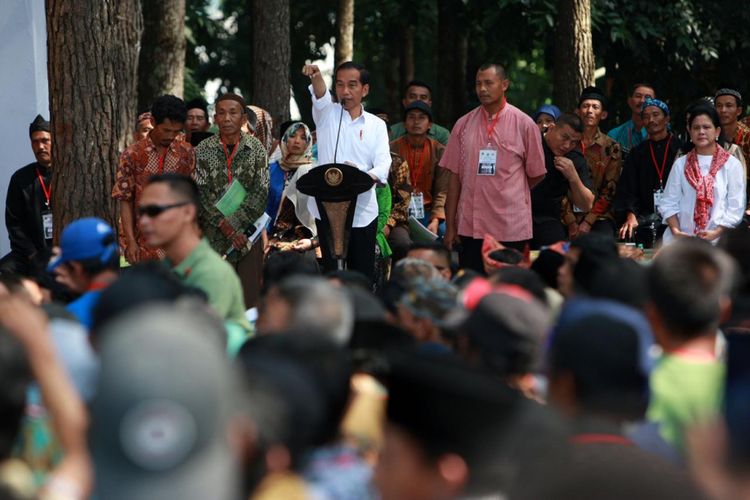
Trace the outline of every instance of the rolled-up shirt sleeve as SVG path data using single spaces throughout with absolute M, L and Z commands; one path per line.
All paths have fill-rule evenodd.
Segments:
M 330 94 L 327 90 L 321 98 L 317 98 L 312 85 L 309 85 L 308 89 L 309 89 L 312 99 L 313 106 L 312 107 L 312 113 L 314 122 L 318 125 L 322 124 L 328 114 L 333 107 L 333 102 Z
M 669 176 L 661 199 L 661 203 L 658 210 L 666 225 L 668 217 L 679 214 L 680 210 L 680 203 L 681 199 L 684 195 L 682 188 L 682 180 L 684 177 L 684 170 L 685 162 L 678 159 L 673 166 Z
M 726 209 L 716 218 L 716 225 L 729 228 L 737 226 L 741 222 L 746 206 L 746 178 L 743 167 L 739 161 L 732 161 L 726 165 L 727 191 Z
M 532 124 L 525 127 L 523 138 L 524 143 L 526 147 L 525 154 L 526 154 L 525 163 L 526 174 L 528 178 L 535 178 L 545 176 L 547 172 L 546 167 L 544 153 L 542 143 L 542 137 L 537 127 Z M 591 185 L 586 186 L 590 188 Z

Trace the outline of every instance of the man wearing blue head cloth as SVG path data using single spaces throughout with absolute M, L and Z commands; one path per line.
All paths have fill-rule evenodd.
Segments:
M 59 280 L 65 283 L 72 291 L 82 294 L 78 299 L 68 304 L 67 308 L 86 328 L 91 329 L 93 311 L 103 290 L 118 278 L 119 260 L 118 246 L 113 229 L 102 219 L 90 217 L 74 221 L 63 230 L 60 241 L 60 252 L 50 263 L 47 270 L 56 274 Z
M 617 218 L 621 221 L 619 236 L 623 239 L 629 239 L 646 230 L 644 222 L 654 220 L 660 220 L 660 217 L 655 217 L 658 203 L 675 159 L 682 145 L 681 141 L 669 131 L 670 111 L 666 103 L 657 99 L 648 98 L 642 103 L 641 120 L 649 138 L 633 149 L 626 159 L 616 191 L 615 208 Z M 658 234 L 643 236 L 644 240 L 653 241 L 663 233 L 664 228 L 658 221 L 653 228 Z

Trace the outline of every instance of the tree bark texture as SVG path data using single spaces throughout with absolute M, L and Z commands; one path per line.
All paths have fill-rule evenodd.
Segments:
M 342 63 L 353 60 L 354 32 L 354 0 L 339 0 L 339 4 L 337 18 L 338 36 L 336 40 L 335 57 L 335 63 L 337 66 Z
M 55 242 L 63 227 L 75 219 L 88 216 L 99 216 L 117 228 L 116 202 L 110 197 L 119 155 L 132 131 L 136 117 L 136 73 L 142 25 L 140 0 L 103 1 L 99 0 L 46 0 L 48 44 L 48 68 L 51 126 L 53 137 L 53 176 L 52 181 Z
M 594 84 L 595 60 L 593 50 L 591 20 L 591 9 L 590 0 L 559 0 L 558 6 L 557 27 L 555 35 L 554 90 L 554 101 L 563 111 L 571 111 L 576 108 L 578 98 L 582 90 L 586 87 Z
M 403 93 L 403 88 L 411 81 L 415 79 L 415 61 L 414 26 L 406 26 L 401 30 L 403 42 L 402 40 L 401 71 L 401 79 L 399 91 Z
M 455 121 L 463 114 L 466 103 L 466 71 L 468 40 L 466 30 L 458 20 L 462 17 L 465 8 L 462 0 L 438 0 L 438 49 L 437 96 L 433 96 L 433 105 L 437 111 L 436 122 L 450 128 Z
M 268 111 L 272 116 L 275 127 L 288 120 L 290 115 L 289 103 L 291 94 L 290 81 L 290 62 L 291 56 L 290 33 L 290 0 L 252 0 L 253 31 L 252 103 Z
M 186 40 L 185 35 L 185 0 L 141 0 L 143 15 L 143 28 L 138 69 L 138 111 L 149 109 L 154 99 L 160 95 L 169 94 L 183 97 Z

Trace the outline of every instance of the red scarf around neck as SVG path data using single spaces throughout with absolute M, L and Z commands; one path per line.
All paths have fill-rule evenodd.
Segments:
M 686 162 L 685 175 L 688 182 L 696 190 L 696 199 L 694 212 L 695 234 L 706 229 L 709 219 L 712 206 L 714 202 L 714 187 L 715 177 L 718 171 L 724 166 L 730 155 L 721 146 L 717 144 L 716 149 L 713 155 L 708 175 L 704 177 L 701 173 L 695 148 L 687 154 Z

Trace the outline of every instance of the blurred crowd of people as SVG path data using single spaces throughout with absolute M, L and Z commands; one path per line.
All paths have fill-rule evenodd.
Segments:
M 161 95 L 138 119 L 133 144 L 122 152 L 111 195 L 120 204 L 116 225 L 96 217 L 83 217 L 62 228 L 54 248 L 52 133 L 41 115 L 29 127 L 35 160 L 12 177 L 5 216 L 13 250 L 0 264 L 0 499 L 393 499 L 750 498 L 750 277 L 745 158 L 750 137 L 741 121 L 742 97 L 728 87 L 688 109 L 686 136 L 669 127 L 670 110 L 647 83 L 636 84 L 629 99 L 633 119 L 605 134 L 599 128 L 610 104 L 601 89 L 585 88 L 572 114 L 547 104 L 531 117 L 506 101 L 509 82 L 501 65 L 485 64 L 476 71 L 478 106 L 448 130 L 433 123 L 430 85 L 415 80 L 405 89 L 403 121 L 389 126 L 377 110 L 366 111 L 362 103 L 370 91 L 367 69 L 351 61 L 337 68 L 331 93 L 314 64 L 302 69 L 310 77 L 315 127 L 293 120 L 275 129 L 268 112 L 229 92 L 216 99 L 212 129 L 207 102 Z M 349 199 L 348 226 L 342 234 L 326 216 L 327 205 L 296 181 L 332 164 L 346 180 L 344 164 L 367 173 L 367 189 Z M 334 255 L 342 245 L 349 251 L 338 262 Z M 324 177 L 335 188 L 343 177 Z

